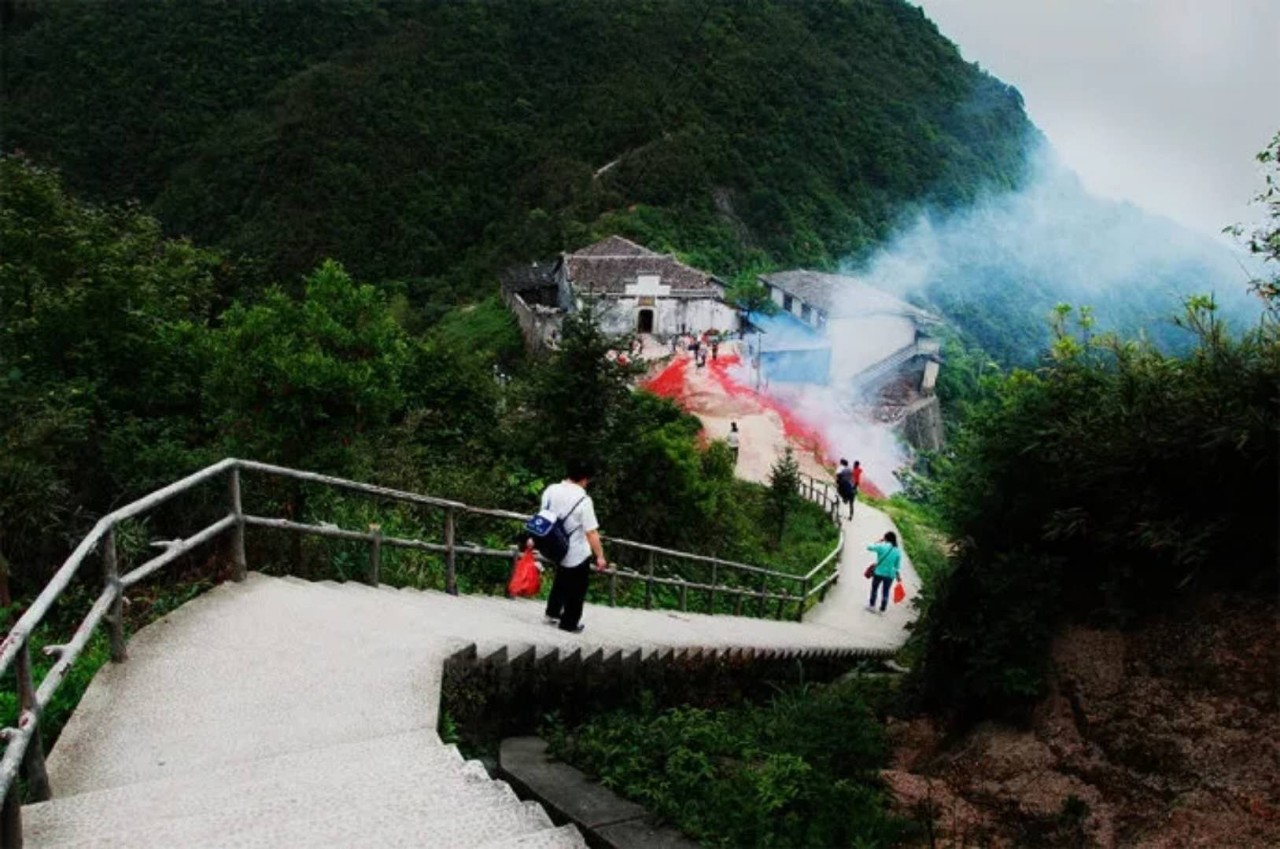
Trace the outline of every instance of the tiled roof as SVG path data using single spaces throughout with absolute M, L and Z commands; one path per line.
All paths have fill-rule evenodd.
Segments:
M 499 280 L 505 290 L 516 292 L 556 285 L 555 272 L 558 260 L 509 267 L 499 272 Z
M 718 295 L 720 282 L 711 275 L 683 264 L 670 255 L 659 254 L 621 237 L 613 236 L 565 257 L 569 280 L 579 292 L 592 291 L 597 293 L 624 294 L 626 285 L 635 283 L 640 275 L 657 275 L 662 284 L 677 290 L 707 290 L 708 296 Z
M 939 323 L 938 318 L 852 276 L 825 273 L 806 270 L 795 270 L 762 275 L 761 282 L 792 295 L 834 317 L 876 314 L 893 314 L 909 316 L 923 323 Z

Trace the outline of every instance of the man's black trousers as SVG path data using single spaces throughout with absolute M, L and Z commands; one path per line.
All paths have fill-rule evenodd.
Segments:
M 571 567 L 559 564 L 556 568 L 552 588 L 548 598 L 546 613 L 548 617 L 559 618 L 560 630 L 575 631 L 580 622 L 591 570 L 590 565 L 592 558 L 588 558 L 579 564 Z

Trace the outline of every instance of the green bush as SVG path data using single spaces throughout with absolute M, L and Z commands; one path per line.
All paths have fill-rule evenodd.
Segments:
M 1060 312 L 1056 346 L 1041 370 L 1010 374 L 978 409 L 954 443 L 937 492 L 941 512 L 959 545 L 954 568 L 946 572 L 921 627 L 926 658 L 914 681 L 926 707 L 965 720 L 996 716 L 1019 720 L 1043 692 L 1050 640 L 1063 623 L 1125 624 L 1218 590 L 1275 596 L 1277 541 L 1271 530 L 1280 511 L 1275 483 L 1280 461 L 1280 406 L 1280 330 L 1270 321 L 1235 339 L 1216 317 L 1209 301 L 1192 300 L 1181 322 L 1196 334 L 1199 344 L 1186 357 L 1167 356 L 1147 344 L 1090 336 L 1087 320 L 1080 339 L 1065 331 L 1069 309 Z
M 893 845 L 904 825 L 890 816 L 876 772 L 887 764 L 888 748 L 875 708 L 884 692 L 853 682 L 822 687 L 806 686 L 778 694 L 769 705 L 710 710 L 683 707 L 657 712 L 648 701 L 636 711 L 614 711 L 572 730 L 553 723 L 546 731 L 555 755 L 600 778 L 601 782 L 663 817 L 707 846 L 843 846 L 866 847 Z

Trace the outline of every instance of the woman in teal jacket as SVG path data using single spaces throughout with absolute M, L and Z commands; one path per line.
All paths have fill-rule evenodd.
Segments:
M 875 612 L 877 591 L 883 586 L 883 593 L 879 608 L 881 613 L 886 609 L 892 584 L 899 577 L 901 552 L 897 544 L 897 537 L 893 531 L 888 531 L 881 540 L 867 547 L 867 550 L 874 552 L 878 558 L 873 569 L 870 599 L 867 609 Z

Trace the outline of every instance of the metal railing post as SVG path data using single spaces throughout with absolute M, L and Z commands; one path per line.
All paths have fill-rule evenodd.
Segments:
M 609 603 L 612 608 L 617 605 L 617 583 L 618 579 L 617 570 L 617 565 L 613 564 L 611 568 L 612 570 L 609 575 L 608 591 L 609 595 Z
M 647 574 L 645 594 L 645 609 L 648 610 L 652 609 L 653 603 L 653 592 L 654 584 L 653 580 L 655 573 L 655 556 L 653 552 L 649 552 L 647 563 Z
M 372 535 L 370 557 L 370 565 L 368 579 L 371 586 L 378 587 L 380 582 L 380 564 L 383 533 L 380 524 L 369 524 L 369 530 Z
M 103 559 L 104 581 L 107 587 L 116 587 L 117 595 L 110 607 L 107 616 L 111 660 L 116 663 L 124 662 L 127 658 L 127 645 L 124 631 L 123 598 L 123 588 L 120 581 L 115 536 L 115 527 L 113 523 L 107 530 L 102 541 L 103 549 L 102 553 Z
M 715 613 L 715 604 L 717 580 L 717 568 L 718 564 L 712 562 L 711 567 L 711 573 L 710 588 L 708 592 L 708 606 L 710 615 Z
M 767 594 L 768 582 L 768 576 L 762 576 L 759 597 L 758 614 L 762 617 L 766 615 Z
M 48 776 L 45 761 L 45 754 L 38 720 L 33 723 L 31 735 L 23 760 L 23 769 L 27 782 L 28 794 L 32 802 L 47 801 L 51 796 Z M 19 713 L 30 711 L 34 715 L 38 714 L 36 694 L 32 673 L 29 644 L 25 642 L 15 660 L 15 669 L 19 693 Z
M 239 468 L 232 468 L 229 473 L 228 488 L 231 511 L 236 520 L 232 532 L 232 552 L 233 564 L 231 577 L 233 581 L 239 582 L 245 580 L 247 572 L 247 561 L 245 551 L 245 521 L 242 505 Z
M 445 558 L 446 571 L 445 580 L 445 592 L 457 596 L 456 569 L 455 533 L 456 529 L 454 508 L 448 507 L 445 513 L 444 543 L 446 547 Z
M 810 581 L 807 576 L 802 580 L 801 591 L 796 617 L 796 622 L 802 622 L 804 616 L 806 603 L 808 595 Z
M 0 810 L 0 845 L 8 849 L 23 849 L 23 839 L 21 815 L 21 803 L 19 791 L 19 784 L 16 780 L 11 783 L 3 801 L 3 806 Z
M 687 603 L 687 599 L 688 583 L 681 583 L 679 590 L 680 606 L 680 610 L 683 612 L 687 612 L 688 608 Z

